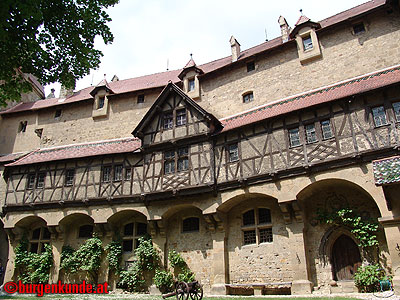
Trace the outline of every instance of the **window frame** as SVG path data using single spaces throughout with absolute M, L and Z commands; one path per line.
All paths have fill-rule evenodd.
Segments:
M 124 170 L 123 164 L 115 164 L 112 171 L 113 174 L 112 175 L 113 182 L 118 182 L 123 180 L 123 176 Z M 119 171 L 117 174 L 117 169 L 119 169 Z
M 176 114 L 175 121 L 176 127 L 185 126 L 187 123 L 187 112 L 186 108 L 181 108 L 183 109 L 178 109 L 176 110 Z
M 311 34 L 306 34 L 308 35 L 305 35 L 301 37 L 302 41 L 303 51 L 309 51 L 313 49 L 314 49 L 313 41 L 312 38 Z M 309 39 L 309 43 L 306 43 L 306 41 L 308 41 Z
M 64 186 L 72 186 L 74 185 L 75 175 L 75 169 L 66 169 L 65 175 Z M 71 172 L 72 174 L 72 180 L 71 177 Z
M 352 25 L 352 31 L 355 36 L 363 34 L 366 32 L 366 27 L 363 21 L 355 23 Z M 357 31 L 356 31 L 356 28 L 357 28 Z M 358 30 L 358 29 L 361 29 L 361 30 Z M 361 27 L 362 27 L 362 30 Z
M 239 161 L 240 160 L 239 149 L 239 145 L 236 141 L 236 143 L 232 143 L 228 145 L 227 144 L 226 151 L 227 151 L 228 163 L 234 163 Z M 233 146 L 236 149 L 232 149 Z
M 325 119 L 320 121 L 320 125 L 322 140 L 327 140 L 331 139 L 335 137 L 332 126 L 331 121 L 330 119 Z M 325 135 L 324 126 L 323 122 L 328 122 L 330 135 L 331 136 L 327 137 Z
M 162 118 L 162 126 L 163 130 L 166 130 L 173 129 L 174 125 L 174 116 L 173 111 L 167 111 L 163 113 Z
M 200 232 L 200 218 L 196 216 L 190 216 L 182 219 L 181 226 L 181 233 L 185 234 L 187 233 L 191 233 Z M 187 224 L 189 227 L 185 229 L 185 221 L 188 222 L 190 222 L 190 220 L 198 220 L 196 221 L 197 223 L 197 227 L 193 229 L 191 226 L 194 224 L 192 223 Z
M 243 246 L 256 245 L 265 244 L 269 244 L 273 243 L 273 231 L 272 233 L 273 223 L 271 209 L 261 206 L 259 207 L 254 207 L 246 210 L 241 213 L 241 220 L 242 242 Z M 268 211 L 269 215 L 270 222 L 266 222 L 260 223 L 260 209 L 264 209 Z M 253 224 L 245 224 L 244 218 L 245 214 L 247 214 L 253 210 Z M 270 230 L 270 241 L 261 241 L 261 231 L 268 229 L 268 233 Z M 250 238 L 254 238 L 255 242 L 250 242 L 246 241 L 246 233 L 252 233 Z
M 137 104 L 141 104 L 145 102 L 145 95 L 143 94 L 139 94 L 137 97 Z
M 242 96 L 242 102 L 245 104 L 249 103 L 254 101 L 254 95 L 253 91 L 251 91 L 244 93 Z
M 400 122 L 400 101 L 394 101 L 393 103 L 392 101 L 392 106 L 394 117 L 395 122 Z M 396 107 L 394 106 L 398 106 L 398 112 L 396 115 Z
M 110 165 L 103 165 L 101 171 L 101 182 L 104 183 L 110 183 L 112 178 L 112 166 Z M 105 178 L 106 174 L 107 174 L 107 178 Z M 107 172 L 106 171 L 107 169 Z
M 377 128 L 385 126 L 389 124 L 387 115 L 386 110 L 384 104 L 372 107 L 371 108 L 371 113 L 374 124 L 374 127 Z M 374 110 L 378 110 L 376 109 L 383 109 L 383 110 L 383 114 L 379 116 L 374 114 Z M 381 122 L 380 117 L 383 116 L 384 116 L 384 121 L 386 122 L 378 125 L 377 123 L 377 119 L 379 119 Z M 382 113 L 382 112 L 378 112 L 378 113 Z
M 255 61 L 251 61 L 246 63 L 246 68 L 248 73 L 254 71 L 255 71 Z
M 38 172 L 37 175 L 37 177 L 35 185 L 36 189 L 44 189 L 45 187 L 46 172 Z
M 99 110 L 104 108 L 106 99 L 104 98 L 107 96 L 103 95 L 105 96 L 99 96 L 98 98 L 96 110 L 97 109 Z
M 196 87 L 195 78 L 191 78 L 189 79 L 188 80 L 188 92 L 190 92 L 194 91 Z
M 290 148 L 295 148 L 303 145 L 302 144 L 302 143 L 300 135 L 300 131 L 299 127 L 292 127 L 287 129 L 288 133 L 288 137 L 289 145 Z M 292 139 L 291 131 L 292 131 L 295 130 L 297 131 L 297 136 L 298 144 L 295 144 L 293 143 L 294 139 Z
M 128 221 L 122 225 L 120 229 L 120 233 L 122 237 L 122 249 L 123 253 L 134 253 L 135 249 L 139 246 L 139 238 L 144 236 L 148 233 L 148 228 L 147 223 L 135 221 Z M 138 224 L 145 224 L 146 226 L 146 232 L 142 234 L 138 234 Z M 128 242 L 126 241 L 132 241 L 132 250 L 128 251 L 124 250 L 124 242 Z M 125 234 L 125 226 L 132 224 L 133 224 L 132 234 L 130 235 Z
M 307 144 L 311 144 L 319 142 L 315 125 L 315 123 L 311 123 L 309 124 L 304 125 L 304 130 L 306 142 Z M 312 127 L 312 131 L 310 132 L 309 133 L 309 128 Z M 310 135 L 311 133 L 311 137 Z
M 34 253 L 39 254 L 43 253 L 42 249 L 46 243 L 47 244 L 50 245 L 51 239 L 51 234 L 47 227 L 45 226 L 38 226 L 40 227 L 35 227 L 35 228 L 31 230 L 31 233 L 29 239 L 29 246 L 28 244 L 29 253 Z M 40 230 L 39 235 L 39 237 L 37 239 L 33 237 L 34 230 L 35 231 L 39 229 Z M 37 244 L 37 247 L 36 252 L 32 252 L 32 245 L 33 243 Z M 47 239 L 44 235 L 44 233 L 46 229 L 49 234 L 48 238 Z
M 190 167 L 189 161 L 190 147 L 188 146 L 183 146 L 185 147 L 180 147 L 172 150 L 164 151 L 163 154 L 163 174 L 166 175 L 189 171 Z M 184 164 L 185 168 L 183 169 L 179 167 L 180 160 L 181 161 L 187 162 L 185 163 Z M 171 167 L 166 168 L 169 164 Z M 172 155 L 168 155 L 167 157 L 167 154 L 174 154 Z
M 36 178 L 36 174 L 34 173 L 29 173 L 27 177 L 26 185 L 26 189 L 33 189 L 35 186 Z M 32 179 L 34 180 L 29 180 Z

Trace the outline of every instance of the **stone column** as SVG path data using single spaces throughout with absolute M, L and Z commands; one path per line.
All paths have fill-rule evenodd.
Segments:
M 62 248 L 64 245 L 64 234 L 61 230 L 59 226 L 49 226 L 48 228 L 51 234 L 50 238 L 51 242 L 53 257 L 54 264 L 52 268 L 51 267 L 49 282 L 52 283 L 57 283 L 59 279 L 61 264 L 61 258 Z
M 14 251 L 18 244 L 21 237 L 21 236 L 16 233 L 15 230 L 14 230 L 10 228 L 6 228 L 5 231 L 8 237 L 8 241 L 9 245 L 8 250 L 9 248 L 8 255 L 8 259 L 4 277 L 4 283 L 11 281 L 13 281 L 14 273 L 15 261 L 15 253 Z
M 100 239 L 101 239 L 103 247 L 106 247 L 112 240 L 111 230 L 108 223 L 95 223 L 94 226 L 94 230 L 97 234 Z M 108 277 L 109 269 L 107 260 L 105 258 L 104 263 L 102 263 L 98 272 L 98 283 L 103 283 L 108 281 Z
M 226 229 L 225 223 L 222 219 L 223 216 L 216 214 L 210 214 L 204 216 L 211 234 L 213 241 L 213 260 L 210 266 L 211 280 L 210 279 L 211 287 L 211 294 L 216 295 L 227 295 L 227 289 L 225 284 L 228 282 L 228 259 L 226 249 Z
M 388 248 L 391 260 L 392 266 L 393 277 L 392 281 L 396 294 L 400 294 L 400 216 L 395 217 L 388 217 L 380 218 L 380 221 L 384 228 Z
M 154 247 L 159 254 L 160 258 L 160 262 L 163 267 L 167 267 L 168 254 L 168 250 L 166 246 L 167 241 L 164 222 L 163 220 L 149 220 L 149 232 L 151 236 Z M 149 293 L 152 295 L 161 295 L 161 293 L 155 285 L 156 284 L 152 284 L 149 289 Z
M 291 250 L 292 255 L 291 258 L 291 263 L 293 275 L 293 279 L 291 289 L 291 295 L 306 294 L 310 294 L 312 291 L 312 284 L 309 280 L 305 241 L 304 236 L 304 228 L 303 215 L 297 201 L 292 201 L 288 203 L 281 203 L 280 205 L 282 212 L 286 215 L 285 220 L 288 228 L 290 244 L 292 245 Z M 291 217 L 288 217 L 289 213 Z

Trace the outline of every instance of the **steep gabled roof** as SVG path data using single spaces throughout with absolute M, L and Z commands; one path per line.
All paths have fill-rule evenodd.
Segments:
M 140 148 L 141 143 L 140 140 L 133 138 L 122 138 L 124 139 L 119 139 L 93 142 L 48 148 L 40 149 L 33 151 L 24 157 L 12 163 L 5 165 L 6 167 L 32 164 L 53 161 L 80 158 L 103 155 L 132 152 Z
M 316 29 L 320 29 L 321 27 L 320 23 L 314 22 L 312 20 L 307 17 L 303 15 L 302 14 L 296 23 L 294 29 L 290 32 L 289 36 L 290 38 L 294 38 L 298 31 L 302 28 L 306 27 L 310 27 Z
M 112 94 L 114 94 L 114 92 L 109 85 L 106 79 L 104 78 L 90 93 L 90 95 L 94 97 L 98 90 L 105 89 L 107 93 L 108 92 Z
M 392 67 L 353 78 L 327 86 L 312 90 L 296 95 L 277 100 L 261 106 L 252 109 L 220 120 L 224 127 L 222 131 L 224 132 L 256 122 L 308 107 L 336 100 L 388 86 L 400 82 L 400 64 Z
M 192 99 L 185 93 L 176 85 L 174 83 L 170 82 L 163 90 L 158 97 L 151 107 L 139 123 L 132 133 L 134 136 L 139 137 L 140 134 L 152 119 L 155 114 L 159 113 L 157 108 L 166 100 L 169 95 L 173 92 L 181 96 L 185 102 L 196 110 L 197 112 L 215 125 L 215 129 L 221 127 L 221 124 L 217 118 L 210 113 L 205 110 Z
M 201 68 L 197 67 L 196 63 L 194 62 L 193 58 L 191 58 L 179 74 L 178 76 L 180 80 L 182 80 L 187 72 L 194 70 L 196 73 L 200 74 L 204 74 L 203 70 Z

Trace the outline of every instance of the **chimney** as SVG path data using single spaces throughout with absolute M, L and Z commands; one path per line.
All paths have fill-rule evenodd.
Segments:
M 240 45 L 238 41 L 232 36 L 231 36 L 230 40 L 232 56 L 232 62 L 233 62 L 237 61 L 240 55 Z
M 64 85 L 62 85 L 60 91 L 59 98 L 66 98 L 73 95 L 73 88 L 71 88 L 67 89 Z
M 283 42 L 287 42 L 289 39 L 289 34 L 291 29 L 288 25 L 287 21 L 286 20 L 283 16 L 280 16 L 278 20 L 281 30 L 282 43 Z
M 46 98 L 47 99 L 55 98 L 55 90 L 53 87 L 51 90 L 51 93 L 49 94 L 48 95 Z

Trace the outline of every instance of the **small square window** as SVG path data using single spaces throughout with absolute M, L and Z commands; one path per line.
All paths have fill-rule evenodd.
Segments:
M 229 145 L 228 148 L 229 162 L 234 162 L 239 160 L 238 145 L 239 144 L 231 144 L 233 145 Z
M 255 63 L 254 61 L 252 62 L 247 63 L 247 72 L 250 72 L 255 70 Z
M 165 113 L 163 117 L 163 129 L 171 129 L 173 126 L 173 113 L 171 112 L 167 113 Z
M 57 119 L 61 117 L 62 111 L 61 109 L 57 109 L 55 112 L 55 114 L 54 118 Z
M 122 179 L 123 166 L 121 165 L 116 165 L 114 168 L 113 181 L 121 181 Z
M 105 182 L 110 182 L 111 180 L 111 168 L 110 166 L 106 166 L 104 167 L 103 168 L 102 177 L 102 181 Z
M 137 99 L 137 103 L 140 104 L 140 103 L 144 103 L 145 100 L 144 95 L 145 94 L 140 94 L 142 95 L 138 95 Z
M 199 230 L 199 218 L 195 217 L 191 217 L 183 220 L 182 225 L 182 232 L 198 232 Z
M 97 110 L 98 109 L 102 109 L 104 107 L 105 101 L 105 96 L 101 96 L 103 97 L 99 97 L 98 102 Z
M 36 188 L 44 188 L 45 178 L 45 173 L 39 173 L 38 176 L 36 184 Z
M 259 237 L 260 243 L 269 243 L 273 241 L 272 228 L 262 228 L 264 229 L 259 229 Z
M 35 182 L 35 174 L 29 174 L 27 180 L 27 189 L 33 189 Z
M 359 23 L 358 23 L 354 25 L 353 26 L 353 31 L 355 35 L 361 34 L 365 32 L 365 27 L 363 22 Z
M 248 93 L 244 95 L 243 96 L 243 103 L 248 103 L 254 100 L 254 96 L 252 92 L 251 92 L 249 93 Z
M 389 124 L 387 122 L 387 120 L 385 110 L 383 106 L 380 106 L 372 108 L 372 113 L 374 121 L 375 127 L 378 127 Z
M 68 186 L 72 186 L 74 181 L 75 171 L 74 169 L 70 169 L 66 171 L 65 180 L 65 185 Z
M 248 230 L 243 232 L 244 236 L 244 245 L 255 244 L 256 244 L 256 231 L 254 230 Z
M 301 145 L 300 140 L 299 133 L 299 129 L 297 128 L 293 128 L 288 131 L 289 133 L 289 137 L 290 147 L 294 147 L 299 146 Z
M 186 125 L 186 109 L 179 109 L 181 110 L 177 110 L 176 115 L 176 126 L 181 126 Z
M 321 124 L 321 128 L 322 136 L 323 140 L 326 140 L 332 138 L 333 136 L 332 128 L 331 127 L 330 120 L 324 120 L 319 124 Z
M 195 89 L 195 79 L 193 78 L 194 79 L 189 79 L 188 82 L 188 92 L 194 91 Z
M 309 50 L 313 48 L 313 45 L 312 40 L 310 35 L 307 36 L 302 38 L 303 46 L 304 51 Z
M 394 104 L 393 102 L 393 107 L 395 116 L 395 120 L 398 122 L 400 122 L 400 102 L 395 102 Z
M 305 126 L 306 136 L 307 143 L 313 143 L 317 141 L 316 130 L 315 131 L 315 126 L 314 124 L 310 124 Z

